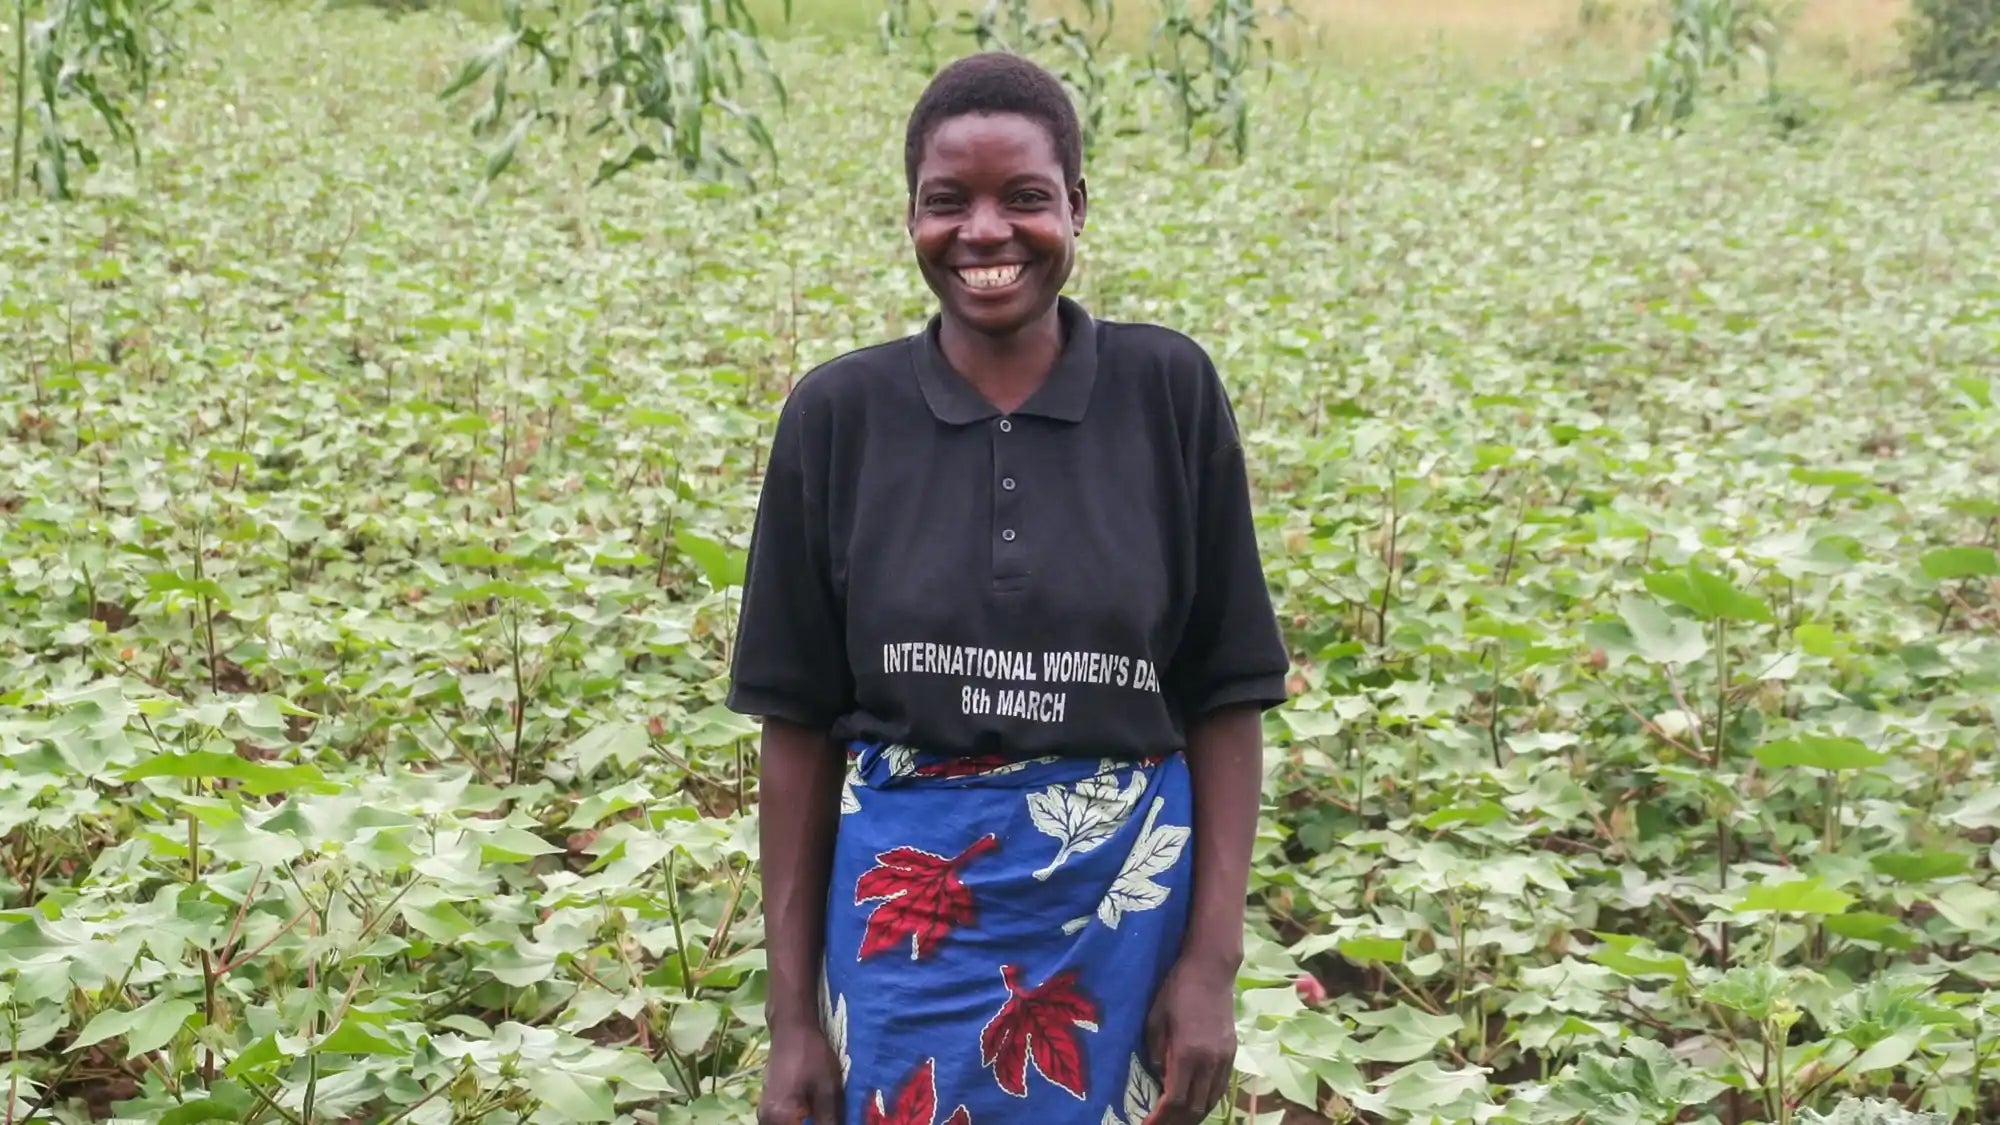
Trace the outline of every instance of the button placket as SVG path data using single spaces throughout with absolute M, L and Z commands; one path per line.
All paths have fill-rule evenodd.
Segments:
M 1013 426 L 1011 419 L 1002 418 L 997 421 L 994 448 L 994 480 L 998 487 L 994 495 L 994 550 L 997 577 L 1016 577 L 1026 573 L 1024 553 L 1021 544 L 1021 510 L 1017 479 L 1010 469 L 1019 456 L 1012 447 L 1018 439 L 1004 436 L 1012 434 Z

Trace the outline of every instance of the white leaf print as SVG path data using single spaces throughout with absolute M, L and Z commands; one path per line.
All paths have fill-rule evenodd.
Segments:
M 834 1000 L 827 977 L 823 969 L 821 976 L 820 991 L 822 1026 L 830 1046 L 838 1056 L 843 1082 L 847 1082 L 851 1066 L 851 1061 L 847 1045 L 847 1007 L 844 996 Z
M 1116 1111 L 1107 1107 L 1102 1125 L 1142 1125 L 1152 1111 L 1160 1093 L 1160 1086 L 1146 1070 L 1138 1056 L 1134 1055 L 1131 1060 L 1124 1098 L 1124 1117 L 1120 1117 Z
M 993 766 L 980 770 L 979 777 L 998 777 L 1022 771 L 1037 765 L 1059 762 L 1060 758 L 1056 756 L 1045 756 L 1037 758 L 1022 760 Z
M 916 752 L 913 748 L 897 745 L 892 745 L 884 749 L 884 756 L 889 763 L 891 776 L 897 778 L 907 777 L 914 775 L 916 768 L 915 762 Z
M 1137 1125 L 1152 1111 L 1160 1092 L 1160 1087 L 1143 1065 L 1136 1054 L 1131 1061 L 1125 1096 L 1125 1112 L 1130 1122 Z
M 1165 902 L 1170 892 L 1151 878 L 1168 870 L 1180 859 L 1189 837 L 1189 828 L 1185 826 L 1155 825 L 1157 817 L 1164 804 L 1164 798 L 1156 798 L 1150 807 L 1140 838 L 1126 858 L 1120 872 L 1111 889 L 1099 906 L 1097 915 L 1109 928 L 1116 929 L 1125 912 L 1155 909 Z
M 843 815 L 862 811 L 856 787 L 862 778 L 857 764 L 850 763 L 844 782 L 840 808 Z
M 1110 897 L 1119 911 L 1153 910 L 1163 904 L 1168 896 L 1168 890 L 1162 885 L 1142 877 L 1123 879 L 1113 887 Z
M 1060 848 L 1049 865 L 1033 873 L 1036 879 L 1045 880 L 1069 858 L 1094 850 L 1114 836 L 1145 794 L 1146 776 L 1136 770 L 1128 787 L 1121 791 L 1115 775 L 1096 775 L 1069 786 L 1058 785 L 1027 796 L 1031 820 L 1039 831 L 1058 840 Z

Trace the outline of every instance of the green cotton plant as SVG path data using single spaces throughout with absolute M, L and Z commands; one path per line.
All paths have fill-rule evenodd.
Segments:
M 1269 21 L 1292 13 L 1288 3 L 1267 11 L 1260 0 L 1214 0 L 1198 9 L 1193 0 L 1158 0 L 1158 12 L 1150 32 L 1146 76 L 1169 92 L 1183 152 L 1191 151 L 1199 134 L 1208 136 L 1211 161 L 1219 143 L 1225 143 L 1240 162 L 1250 145 L 1250 78 L 1260 55 L 1268 62 L 1273 54 L 1273 41 L 1268 31 Z
M 198 23 L 153 93 L 172 107 L 175 159 L 147 155 L 145 190 L 10 208 L 0 230 L 0 1094 L 16 1125 L 112 1120 L 296 1125 L 310 1093 L 312 1125 L 744 1125 L 768 1060 L 754 725 L 723 708 L 750 523 L 786 388 L 814 364 L 930 315 L 880 161 L 922 79 L 866 39 L 773 47 L 784 74 L 840 76 L 769 123 L 784 162 L 759 191 L 595 191 L 585 245 L 570 210 L 588 170 L 520 150 L 505 209 L 465 209 L 464 120 L 434 94 L 497 24 L 265 3 L 225 34 Z M 1755 114 L 1717 114 L 1674 144 L 1637 144 L 1578 124 L 1599 76 L 1571 58 L 1496 77 L 1402 56 L 1274 63 L 1249 120 L 1252 159 L 1217 176 L 1168 128 L 1126 135 L 1116 106 L 1094 163 L 1104 191 L 1078 293 L 1103 317 L 1169 322 L 1204 342 L 1234 397 L 1272 596 L 1292 658 L 1292 700 L 1266 717 L 1265 798 L 1250 868 L 1234 1115 L 1404 1125 L 1772 1125 L 1779 1091 L 1800 1125 L 1866 1097 L 1977 1125 L 2000 1106 L 2000 564 L 2000 437 L 1991 272 L 1956 264 L 2000 260 L 1989 185 L 2000 141 L 1959 108 L 1836 85 L 1819 94 L 1828 121 L 1868 142 L 1829 154 L 1769 143 Z M 1787 1033 L 1755 1014 L 1768 967 L 1798 1013 Z M 508 105 L 552 95 L 522 67 Z M 1152 6 L 1126 0 L 1118 17 L 1141 35 Z M 1142 109 L 1171 127 L 1162 86 Z
M 1646 60 L 1643 91 L 1627 106 L 1622 123 L 1627 132 L 1653 128 L 1677 130 L 1693 115 L 1703 95 L 1716 85 L 1738 78 L 1745 59 L 1757 64 L 1765 74 L 1767 101 L 1777 99 L 1777 20 L 1763 0 L 1668 0 L 1667 27 L 1663 38 Z
M 88 108 L 114 143 L 129 151 L 135 167 L 142 155 L 133 115 L 176 50 L 172 21 L 176 0 L 52 0 L 45 4 L 14 0 L 11 121 L 9 153 L 10 196 L 20 196 L 30 135 L 34 137 L 33 181 L 45 197 L 67 201 L 75 196 L 75 170 L 95 171 L 102 159 L 69 111 L 79 103 Z
M 1895 1102 L 1873 1098 L 1845 1101 L 1828 1114 L 1807 1110 L 1796 1119 L 1799 1125 L 1950 1125 L 1948 1120 L 1943 1114 L 1913 1111 Z
M 555 125 L 566 156 L 595 139 L 599 155 L 590 186 L 601 184 L 636 166 L 664 162 L 702 179 L 733 179 L 756 186 L 751 164 L 729 137 L 715 130 L 716 119 L 728 122 L 768 164 L 779 159 L 763 114 L 750 103 L 753 87 L 762 84 L 783 112 L 788 102 L 786 89 L 765 51 L 758 24 L 745 0 L 594 0 L 582 9 L 551 0 L 508 0 L 501 6 L 505 31 L 465 62 L 439 95 L 446 99 L 476 94 L 484 100 L 470 121 L 474 136 L 493 140 L 481 169 L 487 184 L 509 169 L 537 123 Z

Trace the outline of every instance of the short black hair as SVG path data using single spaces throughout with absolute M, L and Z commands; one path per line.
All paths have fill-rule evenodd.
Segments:
M 1048 132 L 1062 166 L 1067 187 L 1073 187 L 1081 178 L 1083 160 L 1080 122 L 1073 102 L 1059 79 L 1044 67 L 1016 53 L 990 50 L 960 58 L 935 74 L 913 109 L 907 123 L 905 152 L 907 189 L 914 194 L 923 148 L 933 130 L 943 121 L 965 115 L 1018 114 L 1040 123 Z

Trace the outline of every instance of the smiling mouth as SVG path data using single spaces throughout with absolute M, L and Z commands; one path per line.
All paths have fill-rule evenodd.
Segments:
M 1025 269 L 1022 263 L 1015 263 L 999 266 L 955 269 L 954 272 L 964 285 L 973 290 L 988 291 L 1003 289 L 1017 282 Z

